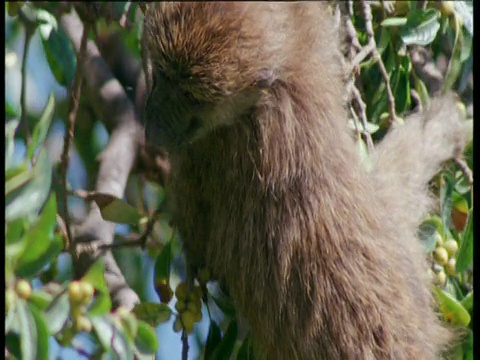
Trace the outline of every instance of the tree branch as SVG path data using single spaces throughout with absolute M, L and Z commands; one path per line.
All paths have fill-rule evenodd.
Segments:
M 106 148 L 99 157 L 100 165 L 95 191 L 108 193 L 122 198 L 129 174 L 133 167 L 141 144 L 142 134 L 142 128 L 137 118 L 134 106 L 119 83 L 113 76 L 110 70 L 102 58 L 98 49 L 94 42 L 89 40 L 86 46 L 86 56 L 84 66 L 85 81 L 92 104 L 96 113 L 103 121 L 107 129 L 111 134 L 109 142 Z M 102 219 L 98 206 L 93 201 L 86 219 L 76 230 L 74 236 L 77 247 L 77 256 L 74 260 L 76 276 L 82 275 L 96 259 L 102 256 L 105 264 L 105 277 L 115 306 L 123 306 L 131 310 L 139 301 L 138 295 L 128 286 L 110 251 L 100 250 L 98 245 L 112 244 L 115 224 Z M 83 23 L 73 9 L 70 13 L 63 14 L 60 19 L 61 25 L 78 53 L 79 52 Z

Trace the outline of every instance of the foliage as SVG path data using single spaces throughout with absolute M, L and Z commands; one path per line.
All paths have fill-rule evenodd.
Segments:
M 6 350 L 12 359 L 45 359 L 51 357 L 52 342 L 90 358 L 144 359 L 153 357 L 159 347 L 166 346 L 153 329 L 170 321 L 176 331 L 182 331 L 181 338 L 193 340 L 196 333 L 198 352 L 208 359 L 253 359 L 249 337 L 239 338 L 235 308 L 228 296 L 212 283 L 206 270 L 198 274 L 196 283 L 186 279 L 180 242 L 170 225 L 163 188 L 144 180 L 144 176 L 132 173 L 127 186 L 125 199 L 101 192 L 73 192 L 71 183 L 64 187 L 59 180 L 65 160 L 54 162 L 47 147 L 54 135 L 51 129 L 56 122 L 67 123 L 66 105 L 71 99 L 57 99 L 51 94 L 40 114 L 33 114 L 22 102 L 19 107 L 12 101 L 6 101 L 5 148 L 5 180 L 6 214 L 5 218 Z M 390 126 L 397 126 L 405 113 L 427 102 L 431 85 L 414 67 L 410 49 L 419 45 L 431 51 L 433 62 L 445 62 L 442 88 L 456 90 L 461 96 L 460 106 L 472 104 L 472 49 L 473 29 L 471 1 L 442 2 L 429 1 L 423 10 L 415 1 L 397 1 L 392 9 L 372 4 L 374 38 L 379 59 L 372 56 L 359 62 L 355 85 L 361 90 L 367 123 L 360 124 L 356 110 L 350 123 L 358 137 L 359 151 L 368 160 L 368 140 L 380 140 Z M 471 143 L 465 153 L 465 164 L 448 164 L 432 183 L 440 201 L 439 211 L 426 219 L 419 230 L 432 270 L 436 298 L 444 320 L 467 330 L 468 335 L 454 350 L 453 359 L 473 359 L 473 330 L 471 321 L 473 298 L 473 187 L 469 182 L 468 173 L 473 166 Z M 116 230 L 117 260 L 130 285 L 139 295 L 141 302 L 131 312 L 121 307 L 112 310 L 112 301 L 104 275 L 105 266 L 101 258 L 76 280 L 64 265 L 76 261 L 65 225 L 74 221 L 65 215 L 64 206 L 73 207 L 72 195 L 95 202 L 105 220 L 124 225 L 124 231 Z M 19 26 L 38 32 L 48 66 L 59 85 L 70 88 L 77 70 L 78 58 L 69 38 L 59 23 L 63 5 L 38 3 L 11 2 L 6 4 L 11 31 L 6 36 L 7 56 L 18 37 Z M 121 2 L 114 5 L 99 5 L 95 37 L 117 32 L 130 55 L 139 63 L 142 16 L 140 4 Z M 94 160 L 102 148 L 98 128 L 104 119 L 81 118 L 79 113 L 73 143 L 91 184 L 98 168 Z M 359 3 L 355 1 L 351 20 L 360 44 L 363 48 L 371 42 Z M 147 249 L 148 257 L 134 251 L 122 252 L 122 248 L 130 250 L 133 244 Z M 155 290 L 160 301 L 145 287 L 146 276 L 154 277 L 150 287 Z M 194 323 L 208 324 L 208 332 L 200 336 L 200 327 Z M 124 14 L 131 27 L 117 25 Z M 389 80 L 385 81 L 379 62 L 385 67 Z M 202 317 L 202 301 L 208 317 Z M 173 296 L 172 283 L 179 283 Z M 387 88 L 391 87 L 393 99 L 389 98 Z M 28 136 L 23 126 L 33 129 Z M 141 265 L 151 260 L 150 269 Z M 70 195 L 65 205 L 64 194 Z M 74 175 L 68 173 L 69 183 Z

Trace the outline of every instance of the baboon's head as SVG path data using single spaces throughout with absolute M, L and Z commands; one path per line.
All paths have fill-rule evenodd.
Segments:
M 151 86 L 145 113 L 146 137 L 148 142 L 172 151 L 194 141 L 219 126 L 227 126 L 233 124 L 252 109 L 261 97 L 263 91 L 275 82 L 284 63 L 282 47 L 288 47 L 288 29 L 294 27 L 286 21 L 287 16 L 281 11 L 271 11 L 273 5 L 266 3 L 225 2 L 164 2 L 150 5 L 145 20 L 144 35 Z

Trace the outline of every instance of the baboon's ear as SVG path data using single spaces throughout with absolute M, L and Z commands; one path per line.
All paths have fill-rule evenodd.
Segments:
M 255 82 L 255 86 L 261 89 L 266 88 L 268 88 L 272 86 L 276 79 L 276 77 L 272 69 L 262 69 L 258 74 L 257 78 Z

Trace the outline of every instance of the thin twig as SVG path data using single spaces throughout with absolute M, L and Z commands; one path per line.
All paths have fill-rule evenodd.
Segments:
M 120 26 L 123 28 L 127 28 L 131 25 L 128 20 L 128 15 L 131 8 L 132 2 L 127 2 L 126 6 L 125 4 L 125 9 L 119 21 Z
M 469 167 L 467 163 L 462 159 L 458 157 L 454 159 L 455 163 L 458 165 L 465 176 L 470 186 L 473 186 L 473 175 L 472 171 Z
M 158 216 L 160 212 L 159 209 L 152 214 L 147 223 L 145 231 L 136 239 L 107 244 L 102 244 L 98 247 L 100 250 L 116 248 L 123 247 L 135 247 L 139 246 L 144 249 L 148 238 L 150 236 L 154 229 L 155 222 L 158 220 Z
M 188 339 L 188 335 L 185 330 L 182 333 L 182 360 L 188 360 L 188 352 L 189 348 Z
M 371 139 L 371 134 L 367 131 L 368 121 L 367 123 L 366 106 L 364 102 L 358 89 L 353 85 L 352 84 L 351 91 L 358 106 L 360 110 L 359 116 L 362 123 L 363 129 L 362 134 L 364 137 L 366 141 L 367 145 L 367 147 L 370 153 L 372 152 L 374 147 L 372 137 Z
M 62 188 L 61 195 L 63 203 L 63 210 L 65 218 L 65 224 L 68 238 L 67 240 L 69 247 L 72 246 L 72 234 L 68 214 L 67 191 L 67 175 L 69 163 L 69 153 L 72 140 L 73 142 L 75 122 L 79 105 L 80 92 L 81 92 L 83 76 L 82 71 L 84 59 L 86 54 L 86 47 L 88 38 L 90 31 L 90 26 L 85 24 L 81 42 L 80 50 L 77 57 L 77 66 L 73 86 L 72 85 L 71 97 L 69 105 L 68 123 L 64 139 L 64 145 L 61 157 L 61 176 Z
M 372 48 L 372 55 L 376 61 L 378 65 L 385 82 L 387 92 L 388 104 L 390 119 L 390 123 L 394 122 L 396 118 L 395 105 L 395 99 L 391 87 L 390 82 L 390 78 L 381 57 L 376 48 L 376 44 L 374 34 L 372 20 L 372 14 L 370 4 L 365 0 L 360 0 L 362 6 L 363 14 L 365 22 L 366 31 L 368 38 L 368 46 Z
M 352 61 L 353 66 L 358 66 L 374 49 L 374 44 L 369 43 L 358 52 L 355 56 Z

